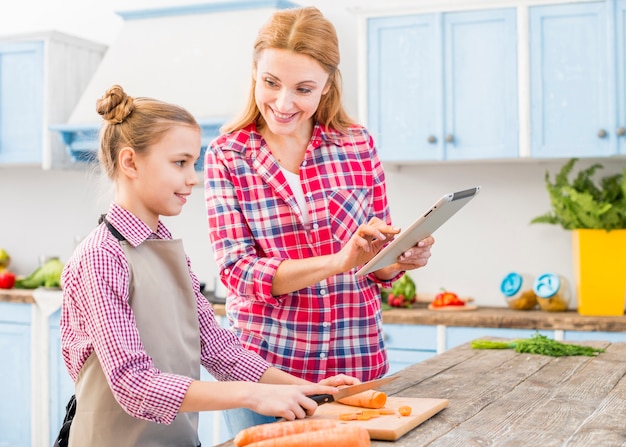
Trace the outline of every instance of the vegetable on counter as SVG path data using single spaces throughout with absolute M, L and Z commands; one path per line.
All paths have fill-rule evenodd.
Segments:
M 412 304 L 417 301 L 417 296 L 415 283 L 406 272 L 401 278 L 394 282 L 390 291 L 385 289 L 381 290 L 381 295 L 390 307 L 402 307 L 406 308 L 411 307 Z
M 475 340 L 471 342 L 472 349 L 513 349 L 519 353 L 537 354 L 555 357 L 568 356 L 595 356 L 605 351 L 604 349 L 558 342 L 536 332 L 530 339 L 520 339 L 504 342 L 489 340 Z
M 21 289 L 34 289 L 39 287 L 54 288 L 60 287 L 61 276 L 64 266 L 64 264 L 57 258 L 52 258 L 39 267 L 29 275 L 23 278 L 17 279 L 14 287 Z
M 383 392 L 374 390 L 369 390 L 337 400 L 340 403 L 351 406 L 375 409 L 379 409 L 385 406 L 387 399 L 387 394 Z
M 433 307 L 437 308 L 449 306 L 465 306 L 465 301 L 461 300 L 456 293 L 450 292 L 445 290 L 441 290 L 443 291 L 437 294 L 431 304 Z
M 235 437 L 234 442 L 237 447 L 327 447 L 331 446 L 354 447 L 370 447 L 370 439 L 368 431 L 364 427 L 356 426 L 339 425 L 336 421 L 329 420 L 301 419 L 301 420 L 277 422 L 259 425 L 244 429 Z

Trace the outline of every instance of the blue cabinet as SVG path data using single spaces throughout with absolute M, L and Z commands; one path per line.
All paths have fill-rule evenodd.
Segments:
M 0 357 L 2 361 L 0 368 L 0 396 L 2 396 L 2 405 L 0 405 L 0 446 L 23 447 L 29 447 L 31 442 L 31 427 L 29 423 L 31 416 L 31 383 L 30 379 L 31 369 L 30 365 L 31 339 L 30 333 L 31 319 L 31 306 L 28 304 L 0 303 Z
M 383 325 L 384 338 L 390 365 L 390 369 L 388 374 L 392 374 L 406 367 L 427 359 L 435 355 L 437 346 L 437 330 L 436 326 L 418 325 L 388 324 Z
M 45 168 L 68 166 L 69 157 L 57 135 L 53 137 L 49 129 L 51 124 L 66 121 L 106 51 L 105 46 L 57 32 L 47 32 L 23 36 L 0 36 L 0 164 L 38 164 Z
M 624 2 L 600 1 L 583 3 L 533 6 L 529 8 L 530 32 L 531 143 L 531 156 L 536 157 L 590 157 L 623 154 L 626 122 L 624 115 Z
M 43 46 L 42 42 L 9 42 L 0 44 L 0 163 L 12 162 L 17 163 L 41 162 L 43 122 L 44 57 Z
M 373 134 L 383 161 L 441 160 L 456 160 L 518 157 L 516 12 L 513 8 L 506 9 L 369 18 L 367 26 L 368 31 L 367 92 L 368 125 Z

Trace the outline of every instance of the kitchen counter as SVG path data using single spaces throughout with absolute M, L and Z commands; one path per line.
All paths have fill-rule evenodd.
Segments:
M 383 312 L 383 324 L 431 325 L 438 325 L 464 327 L 512 328 L 523 329 L 588 331 L 611 332 L 626 332 L 626 316 L 600 317 L 579 315 L 574 309 L 563 312 L 548 312 L 541 310 L 520 311 L 504 307 L 479 307 L 475 310 L 467 311 L 432 311 L 427 308 L 427 303 L 419 302 L 411 308 L 387 310 Z M 0 290 L 0 302 L 34 303 L 33 290 Z M 223 304 L 212 303 L 217 316 L 225 316 L 225 308 Z M 212 296 L 208 295 L 209 301 Z
M 432 311 L 428 309 L 426 303 L 418 303 L 411 308 L 387 310 L 383 312 L 383 324 L 436 325 L 466 327 L 510 328 L 523 329 L 616 332 L 626 332 L 626 316 L 612 317 L 580 316 L 574 309 L 563 312 L 548 312 L 540 310 L 521 311 L 503 307 L 479 307 L 475 310 L 467 311 Z M 224 305 L 213 304 L 216 314 L 221 316 L 225 315 Z
M 395 447 L 469 445 L 501 445 L 534 447 L 603 445 L 603 447 L 622 446 L 626 443 L 624 398 L 626 391 L 626 342 L 613 343 L 594 341 L 577 343 L 608 349 L 605 353 L 595 357 L 562 357 L 558 358 L 529 354 L 519 354 L 512 350 L 474 350 L 466 343 L 429 359 L 401 370 L 396 381 L 380 388 L 390 396 L 447 399 L 449 403 L 447 407 L 393 443 Z M 372 440 L 371 447 L 390 447 L 391 442 Z M 217 447 L 234 447 L 233 442 L 229 441 Z

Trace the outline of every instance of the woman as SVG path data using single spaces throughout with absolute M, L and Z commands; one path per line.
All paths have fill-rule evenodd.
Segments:
M 254 45 L 252 83 L 248 103 L 240 117 L 223 129 L 223 134 L 212 142 L 206 154 L 205 167 L 206 200 L 210 238 L 222 281 L 228 288 L 226 311 L 232 328 L 246 346 L 280 369 L 314 382 L 342 371 L 365 381 L 380 377 L 388 371 L 388 365 L 381 330 L 380 284 L 387 287 L 407 270 L 426 265 L 434 239 L 427 238 L 405 253 L 394 264 L 362 277 L 355 276 L 356 269 L 373 257 L 400 230 L 391 226 L 383 170 L 372 138 L 366 129 L 353 122 L 343 109 L 341 102 L 338 41 L 334 27 L 315 7 L 277 11 L 260 31 Z M 245 423 L 258 423 L 265 420 L 260 418 Z M 231 429 L 238 426 L 231 420 Z
M 200 128 L 189 112 L 177 106 L 152 99 L 129 97 L 120 86 L 112 86 L 97 103 L 97 110 L 104 118 L 99 155 L 103 169 L 115 183 L 115 198 L 101 224 L 82 242 L 66 265 L 62 277 L 63 297 L 61 323 L 63 357 L 76 389 L 76 411 L 69 433 L 69 446 L 182 446 L 195 447 L 200 445 L 197 431 L 198 411 L 245 407 L 260 413 L 290 420 L 313 414 L 318 405 L 308 395 L 335 392 L 337 388 L 313 384 L 271 366 L 257 354 L 243 348 L 239 340 L 217 323 L 212 308 L 201 293 L 180 240 L 174 240 L 159 216 L 178 216 L 198 179 L 193 167 L 200 153 Z M 341 375 L 324 381 L 325 385 L 355 384 L 358 380 Z M 200 382 L 200 364 L 222 382 Z M 66 430 L 57 445 L 67 445 Z

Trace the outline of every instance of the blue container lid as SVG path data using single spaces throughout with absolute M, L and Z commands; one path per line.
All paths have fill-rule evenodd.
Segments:
M 543 298 L 549 298 L 555 295 L 559 290 L 561 286 L 561 281 L 559 276 L 555 274 L 551 273 L 546 273 L 537 277 L 534 283 L 534 291 L 537 296 Z
M 501 292 L 507 297 L 511 297 L 518 293 L 521 288 L 523 282 L 523 278 L 519 273 L 511 272 L 505 276 L 501 283 L 500 288 Z

